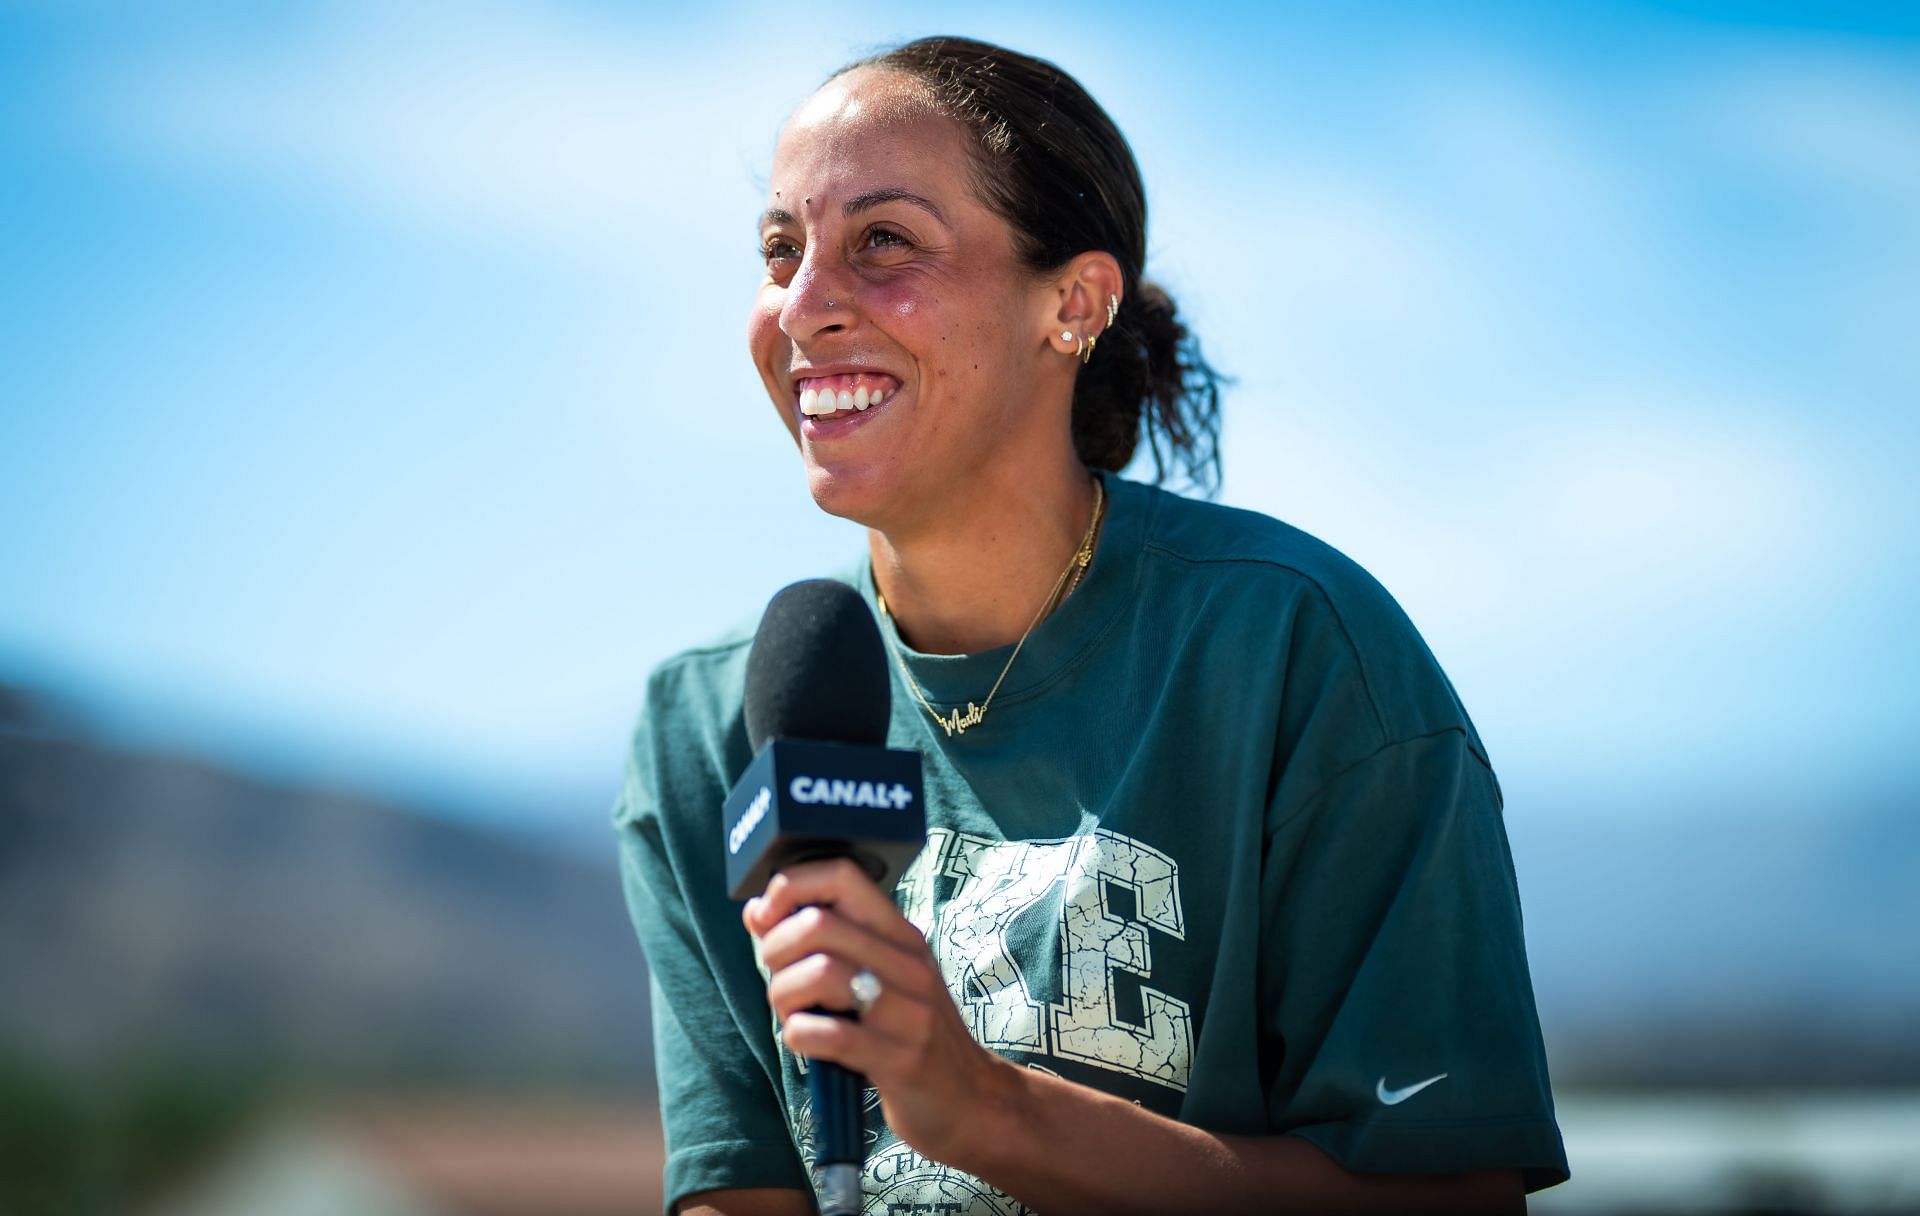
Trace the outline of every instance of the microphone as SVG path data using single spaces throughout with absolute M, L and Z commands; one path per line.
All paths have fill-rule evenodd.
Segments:
M 891 707 L 891 685 L 883 646 L 873 614 L 852 586 L 820 578 L 792 584 L 772 597 L 755 635 L 746 665 L 745 720 L 754 756 L 723 804 L 728 894 L 737 901 L 761 893 L 776 871 L 801 861 L 842 857 L 853 858 L 882 890 L 890 890 L 926 840 L 920 753 L 884 746 Z M 856 1216 L 861 1211 L 860 1174 L 864 1161 L 862 1106 L 866 1078 L 832 1062 L 811 1061 L 807 1078 L 815 1125 L 814 1163 L 822 1178 L 822 1216 Z

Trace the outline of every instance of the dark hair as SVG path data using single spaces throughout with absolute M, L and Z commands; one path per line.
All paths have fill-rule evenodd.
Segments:
M 1075 452 L 1090 467 L 1117 471 L 1132 458 L 1143 432 L 1154 458 L 1156 481 L 1166 482 L 1170 466 L 1179 466 L 1193 485 L 1210 494 L 1219 488 L 1219 390 L 1225 379 L 1206 362 L 1167 291 L 1142 277 L 1146 251 L 1146 200 L 1141 175 L 1129 145 L 1110 117 L 1074 78 L 1052 63 L 972 39 L 942 36 L 919 39 L 846 65 L 835 76 L 867 67 L 904 73 L 923 85 L 935 109 L 961 123 L 973 136 L 976 187 L 983 201 L 1012 225 L 1018 255 L 1033 271 L 1054 271 L 1083 251 L 1102 250 L 1116 258 L 1124 278 L 1124 298 L 1112 327 L 1101 333 L 1095 355 L 1077 376 L 1071 413 Z

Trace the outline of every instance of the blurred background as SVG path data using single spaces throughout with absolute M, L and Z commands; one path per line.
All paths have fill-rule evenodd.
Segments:
M 643 965 L 620 899 L 608 814 L 647 669 L 861 551 L 860 532 L 813 509 L 789 443 L 745 358 L 744 316 L 760 272 L 750 237 L 779 122 L 832 69 L 854 55 L 925 32 L 970 33 L 1055 59 L 1101 98 L 1134 143 L 1153 206 L 1150 265 L 1235 386 L 1227 397 L 1223 500 L 1286 518 L 1355 556 L 1401 600 L 1459 687 L 1500 772 L 1573 1183 L 1534 1198 L 1537 1211 L 1920 1211 L 1920 529 L 1920 11 L 1879 5 L 1205 6 L 971 4 L 959 18 L 857 0 L 816 7 L 409 2 L 0 5 L 0 1213 L 616 1213 L 656 1209 L 659 1164 Z

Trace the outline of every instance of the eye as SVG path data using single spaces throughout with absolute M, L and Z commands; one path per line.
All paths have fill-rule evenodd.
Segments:
M 867 238 L 869 244 L 878 247 L 909 247 L 911 243 L 908 239 L 893 230 L 882 228 L 874 228 L 869 231 Z
M 759 252 L 762 259 L 769 265 L 796 258 L 801 254 L 797 244 L 783 237 L 774 236 L 765 239 L 761 244 Z

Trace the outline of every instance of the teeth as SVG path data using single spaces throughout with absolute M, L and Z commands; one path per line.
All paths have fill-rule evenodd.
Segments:
M 802 414 L 808 416 L 825 416 L 840 411 L 863 411 L 886 400 L 890 395 L 890 389 L 861 385 L 854 391 L 840 391 L 810 388 L 802 391 L 799 396 L 799 407 Z

